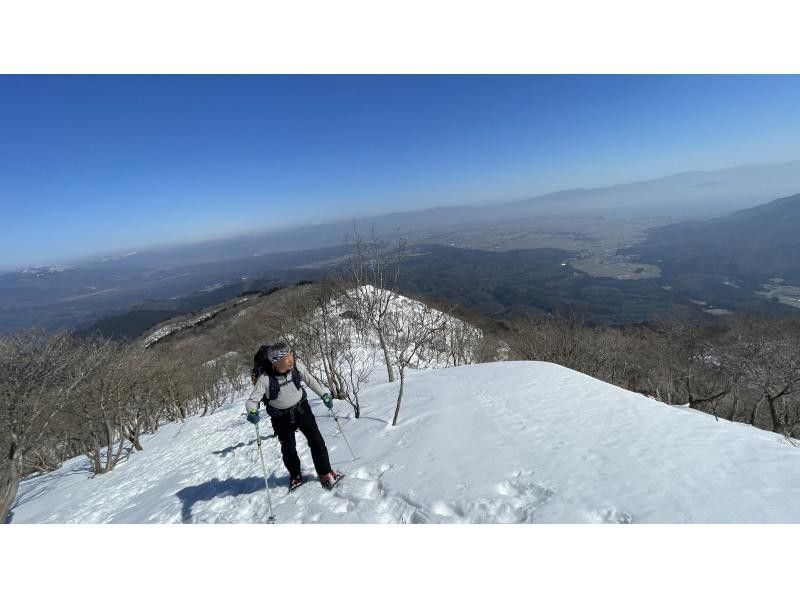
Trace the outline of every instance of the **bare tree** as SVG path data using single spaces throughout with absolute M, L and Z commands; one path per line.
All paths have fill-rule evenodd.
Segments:
M 752 392 L 756 399 L 748 422 L 753 424 L 758 416 L 766 410 L 773 431 L 789 436 L 800 433 L 800 331 L 797 324 L 780 321 L 758 320 L 750 319 L 738 322 L 733 331 L 733 347 L 732 354 L 736 368 L 741 372 L 740 386 Z
M 222 358 L 221 365 L 222 375 L 227 384 L 232 400 L 238 395 L 244 392 L 248 386 L 250 370 L 250 366 L 249 359 L 244 363 L 239 352 L 232 351 Z
M 470 364 L 475 362 L 483 339 L 483 334 L 481 330 L 464 321 L 454 317 L 447 322 L 447 327 L 445 337 L 446 342 L 445 345 L 448 355 L 448 364 L 454 366 L 465 365 Z
M 175 420 L 176 408 L 174 402 L 175 393 L 174 387 L 182 382 L 173 375 L 179 365 L 171 352 L 157 345 L 143 350 L 137 347 L 128 347 L 122 374 L 124 379 L 123 392 L 127 399 L 122 405 L 125 425 L 123 432 L 136 450 L 142 450 L 139 440 L 141 434 L 155 432 L 162 422 Z
M 183 421 L 194 412 L 192 377 L 193 373 L 181 357 L 181 352 L 172 348 L 155 345 L 151 350 L 155 349 L 155 355 L 159 365 L 156 374 L 165 409 L 163 416 L 168 421 Z
M 586 328 L 583 318 L 578 314 L 572 312 L 564 317 L 543 317 L 527 314 L 519 316 L 511 323 L 512 329 L 510 344 L 514 353 L 524 359 L 547 361 L 584 372 L 587 362 Z
M 360 418 L 360 393 L 364 386 L 369 380 L 375 368 L 375 362 L 374 353 L 367 351 L 360 351 L 352 349 L 345 352 L 340 356 L 343 363 L 343 368 L 346 373 L 345 383 L 347 390 L 344 399 L 350 404 L 354 411 L 355 418 Z
M 730 396 L 736 386 L 739 371 L 726 354 L 726 349 L 720 337 L 712 330 L 696 321 L 673 320 L 662 326 L 661 332 L 665 341 L 665 350 L 670 360 L 672 383 L 672 401 L 682 404 L 688 404 L 691 408 L 710 412 L 718 418 L 721 401 Z
M 400 379 L 398 394 L 392 425 L 396 425 L 403 396 L 406 372 L 409 367 L 415 367 L 418 360 L 425 350 L 429 348 L 439 336 L 443 335 L 447 326 L 447 316 L 439 311 L 418 303 L 410 303 L 400 308 L 387 312 L 384 321 L 387 333 L 388 348 L 392 364 L 397 367 Z
M 312 375 L 325 382 L 334 399 L 346 401 L 353 407 L 356 419 L 360 416 L 359 392 L 362 386 L 369 378 L 374 368 L 374 356 L 366 356 L 359 345 L 366 343 L 366 336 L 357 322 L 346 314 L 349 303 L 345 298 L 345 292 L 337 281 L 328 281 L 320 285 L 306 296 L 306 301 L 297 301 L 286 311 L 292 315 L 286 319 L 287 328 L 283 334 L 301 354 Z
M 0 466 L 0 521 L 4 521 L 17 492 L 25 457 L 37 449 L 46 438 L 55 419 L 73 398 L 75 389 L 92 374 L 97 366 L 97 356 L 86 350 L 67 333 L 48 336 L 40 331 L 24 331 L 0 337 L 0 444 L 3 456 Z
M 124 431 L 123 416 L 124 405 L 129 399 L 125 392 L 124 359 L 122 348 L 116 342 L 96 336 L 88 342 L 99 363 L 94 375 L 84 380 L 77 390 L 75 400 L 69 410 L 76 416 L 76 421 L 80 423 L 80 436 L 83 440 L 84 452 L 92 464 L 94 473 L 101 474 L 112 470 L 122 457 L 126 442 Z
M 375 334 L 384 357 L 389 382 L 396 381 L 387 338 L 388 331 L 387 320 L 396 300 L 401 269 L 406 256 L 406 243 L 401 238 L 395 251 L 389 251 L 385 244 L 376 238 L 373 230 L 370 243 L 366 245 L 354 230 L 353 250 L 350 256 L 347 271 L 351 289 L 345 296 L 349 303 L 349 310 L 364 327 Z
M 217 361 L 211 361 L 203 364 L 193 370 L 195 374 L 194 379 L 194 384 L 195 396 L 201 409 L 201 417 L 212 413 L 224 403 L 226 395 L 227 384 L 224 377 L 224 369 L 221 362 Z

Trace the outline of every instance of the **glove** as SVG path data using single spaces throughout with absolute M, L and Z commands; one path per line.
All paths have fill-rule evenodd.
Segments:
M 247 421 L 253 424 L 258 424 L 260 420 L 260 416 L 258 411 L 259 410 L 256 409 L 249 411 L 247 415 Z
M 333 405 L 331 396 L 327 393 L 326 393 L 322 395 L 321 399 L 323 403 L 329 410 L 333 410 Z

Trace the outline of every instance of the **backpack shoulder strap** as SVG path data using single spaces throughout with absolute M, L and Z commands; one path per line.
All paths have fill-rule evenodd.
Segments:
M 263 400 L 268 401 L 276 399 L 280 391 L 280 383 L 277 377 L 274 373 L 273 371 L 263 373 L 268 376 L 269 382 L 268 391 Z M 291 377 L 292 381 L 298 390 L 301 389 L 302 378 L 296 366 L 291 370 Z
M 277 378 L 273 373 L 266 374 L 264 375 L 268 375 L 269 383 L 268 391 L 267 396 L 267 400 L 270 401 L 276 399 L 280 391 L 280 384 Z
M 292 370 L 292 379 L 295 385 L 298 390 L 301 388 L 301 384 L 302 380 L 301 375 L 296 365 L 295 365 Z

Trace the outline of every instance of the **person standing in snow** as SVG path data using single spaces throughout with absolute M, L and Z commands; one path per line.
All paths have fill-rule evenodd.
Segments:
M 266 347 L 266 356 L 261 356 L 262 350 L 256 355 L 256 366 L 253 372 L 255 386 L 246 402 L 247 420 L 256 425 L 260 420 L 259 405 L 263 400 L 274 431 L 279 440 L 284 464 L 289 474 L 289 491 L 293 490 L 304 482 L 301 470 L 301 463 L 296 451 L 295 432 L 299 429 L 307 440 L 318 477 L 323 487 L 330 490 L 343 475 L 332 470 L 326 446 L 308 402 L 304 383 L 319 395 L 327 408 L 332 409 L 332 398 L 296 357 L 288 344 L 282 342 Z M 260 367 L 259 360 L 264 357 L 270 362 Z

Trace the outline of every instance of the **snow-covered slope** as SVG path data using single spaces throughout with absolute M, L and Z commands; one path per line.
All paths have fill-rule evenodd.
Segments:
M 224 308 L 216 308 L 201 314 L 193 318 L 175 323 L 171 323 L 158 329 L 146 337 L 143 342 L 143 347 L 147 348 L 168 336 L 181 330 L 194 326 L 210 319 L 222 311 Z
M 330 494 L 311 482 L 290 495 L 276 438 L 263 441 L 276 520 L 280 523 L 553 522 L 800 522 L 800 451 L 775 434 L 657 402 L 556 365 L 539 362 L 500 362 L 409 373 L 398 426 L 390 427 L 398 383 L 377 382 L 362 393 L 362 418 L 350 419 L 345 405 L 336 406 L 342 427 L 358 458 L 354 462 L 332 419 L 317 399 L 311 399 L 334 464 L 349 477 Z M 165 426 L 142 443 L 146 448 L 109 473 L 90 479 L 84 458 L 73 459 L 60 470 L 23 481 L 13 511 L 13 522 L 253 523 L 266 520 L 267 504 L 253 427 L 243 419 L 243 397 L 237 397 L 212 415 Z M 298 448 L 307 474 L 314 473 L 307 445 L 298 432 Z M 267 421 L 261 435 L 272 434 Z
M 408 339 L 409 329 L 419 328 L 421 322 L 428 327 L 442 328 L 444 333 L 436 335 L 432 346 L 422 345 L 409 360 L 410 366 L 417 369 L 440 368 L 474 362 L 478 344 L 483 336 L 483 332 L 471 324 L 397 293 L 386 290 L 381 291 L 370 285 L 364 285 L 348 292 L 352 296 L 371 297 L 371 301 L 380 303 L 380 297 L 383 292 L 387 304 L 385 328 L 389 331 L 388 337 L 394 337 L 396 350 L 413 344 L 413 333 Z M 347 313 L 349 307 L 341 300 L 332 300 L 332 312 L 340 315 L 338 322 L 332 322 L 328 326 L 340 326 L 350 334 L 351 349 L 359 360 L 372 360 L 379 376 L 386 367 L 386 361 L 382 353 L 378 336 L 373 329 L 368 329 L 365 335 L 349 318 L 340 316 Z M 311 363 L 312 371 L 319 371 L 323 365 Z M 321 318 L 320 310 L 316 311 L 316 319 Z M 399 335 L 392 335 L 393 327 L 395 332 L 400 331 Z

